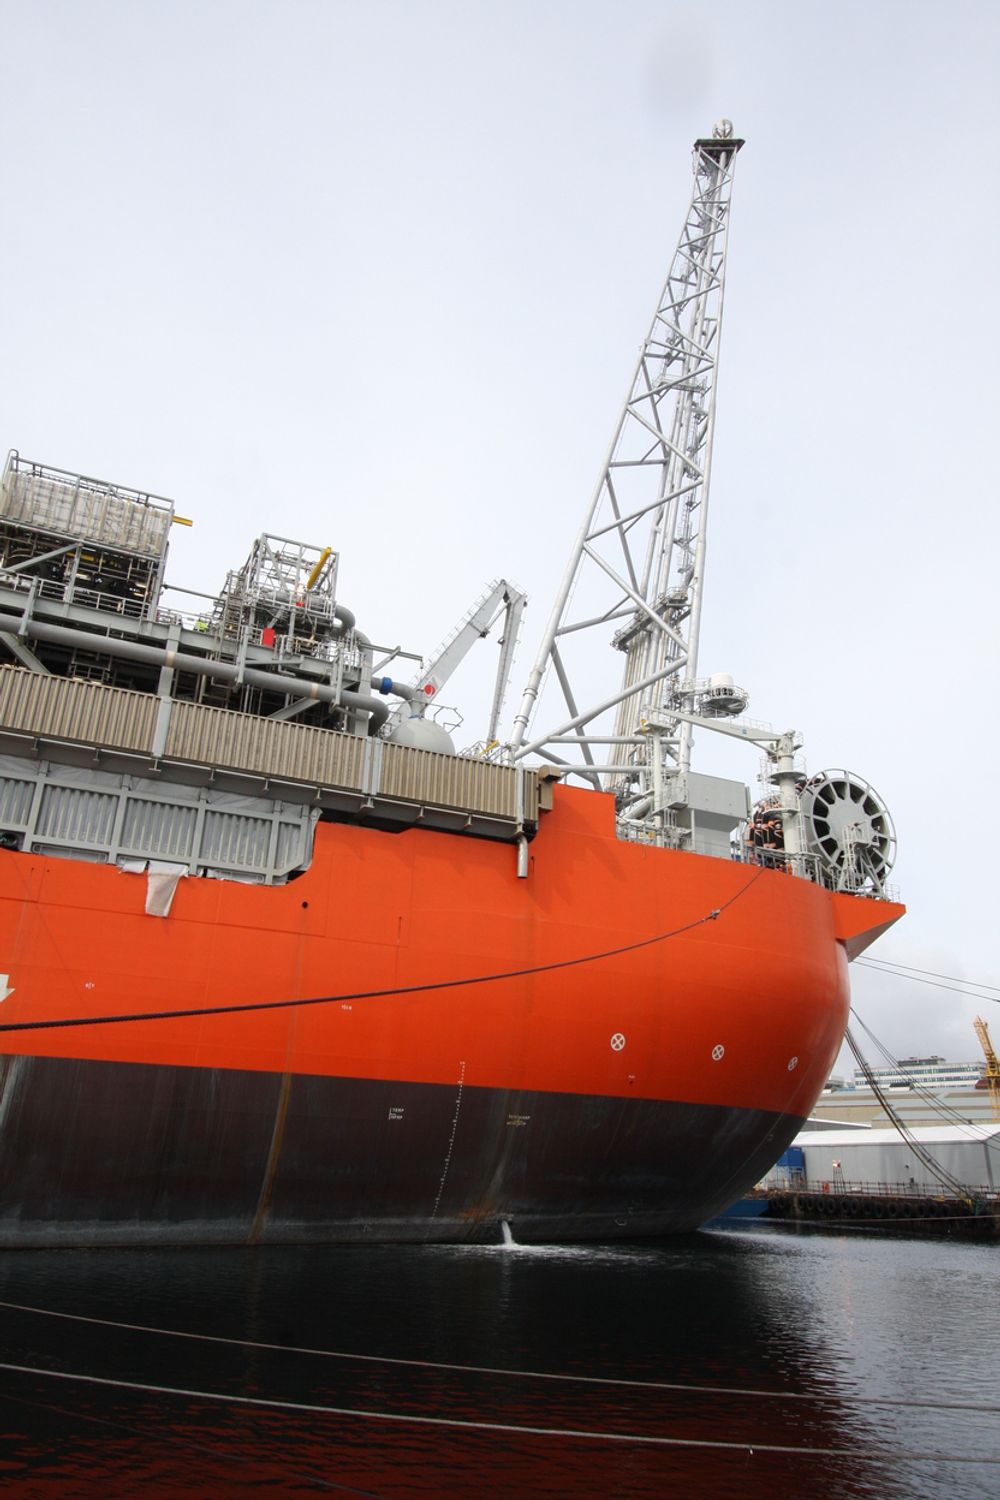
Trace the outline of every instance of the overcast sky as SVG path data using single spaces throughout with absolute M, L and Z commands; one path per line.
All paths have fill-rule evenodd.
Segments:
M 752 716 L 801 731 L 810 769 L 846 766 L 872 782 L 894 815 L 900 851 L 895 878 L 911 911 L 874 955 L 997 985 L 997 673 L 998 133 L 1000 5 L 988 3 L 631 0 L 631 4 L 493 0 L 215 0 L 113 3 L 3 0 L 0 443 L 28 457 L 171 496 L 196 527 L 174 537 L 170 578 L 213 593 L 263 530 L 341 549 L 340 594 L 375 640 L 429 652 L 493 577 L 513 578 L 532 598 L 508 713 L 512 712 L 615 420 L 688 203 L 691 142 L 725 114 L 747 142 L 736 171 L 700 668 L 729 672 L 752 693 Z M 854 970 L 859 1012 L 897 1054 L 930 1049 L 961 1059 L 979 1055 L 970 1020 L 982 1009 L 1000 1045 L 1000 1007 Z M 706 744 L 702 768 L 754 780 L 757 762 L 740 746 L 723 761 Z M 480 738 L 483 692 L 465 673 L 460 684 L 475 708 L 457 739 Z M 473 675 L 492 676 L 496 649 L 488 643 Z M 607 688 L 613 692 L 622 657 L 608 651 Z

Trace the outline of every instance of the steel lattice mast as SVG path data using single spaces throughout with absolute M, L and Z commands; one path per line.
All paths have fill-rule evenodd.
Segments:
M 688 770 L 692 727 L 669 709 L 690 711 L 700 699 L 696 678 L 719 343 L 734 162 L 741 145 L 728 121 L 719 122 L 711 139 L 699 139 L 694 145 L 692 198 L 674 257 L 611 443 L 606 463 L 582 523 L 513 728 L 511 747 L 515 760 L 536 754 L 599 786 L 613 786 L 635 814 L 663 807 L 666 780 Z M 593 698 L 595 635 L 607 642 L 609 631 L 626 658 L 621 689 L 609 697 Z M 562 695 L 557 721 L 541 733 L 534 721 L 550 668 Z M 647 715 L 653 710 L 658 728 L 650 735 Z M 613 732 L 607 733 L 607 716 L 616 709 Z

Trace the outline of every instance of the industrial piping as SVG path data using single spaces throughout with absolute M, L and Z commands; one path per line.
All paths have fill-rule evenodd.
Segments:
M 244 681 L 253 686 L 333 704 L 369 714 L 368 735 L 375 735 L 390 713 L 387 704 L 377 698 L 352 690 L 319 683 L 311 683 L 289 676 L 217 661 L 187 653 L 49 623 L 30 617 L 0 613 L 0 630 L 56 644 L 100 650 L 110 655 L 151 665 L 187 671 L 227 682 Z M 386 676 L 371 679 L 371 686 L 379 692 L 411 700 L 416 696 L 412 689 Z

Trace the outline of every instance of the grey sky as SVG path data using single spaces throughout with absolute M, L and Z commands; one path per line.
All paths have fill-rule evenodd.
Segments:
M 429 651 L 493 576 L 509 575 L 532 599 L 514 683 L 519 690 L 601 459 L 688 200 L 691 141 L 724 113 L 747 139 L 736 176 L 701 664 L 750 688 L 754 716 L 803 731 L 810 768 L 845 765 L 869 779 L 890 804 L 901 845 L 896 877 L 911 913 L 875 954 L 998 984 L 993 796 L 998 728 L 995 462 L 998 318 L 997 108 L 1000 8 L 991 3 L 572 3 L 304 3 L 18 3 L 4 3 L 3 185 L 1 442 L 31 457 L 171 495 L 197 525 L 174 539 L 170 577 L 213 592 L 263 529 L 341 549 L 341 594 L 375 639 Z M 1000 1008 L 854 971 L 860 1013 L 892 1047 L 976 1056 L 970 1018 L 982 1008 L 1000 1042 Z M 753 780 L 757 764 L 706 746 L 701 766 Z M 464 679 L 467 742 L 479 736 L 480 688 Z M 610 652 L 602 669 L 611 688 L 620 659 Z

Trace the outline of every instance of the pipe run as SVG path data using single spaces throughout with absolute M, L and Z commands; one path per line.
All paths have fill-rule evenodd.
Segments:
M 371 645 L 370 639 L 356 627 L 356 617 L 350 609 L 338 602 L 334 606 L 334 615 L 336 623 L 335 634 L 339 637 L 353 631 L 355 642 L 361 646 L 362 650 L 370 653 Z M 399 683 L 390 677 L 380 675 L 371 678 L 371 688 L 383 695 L 390 694 L 411 703 L 422 700 L 422 694 L 411 686 Z
M 230 683 L 244 681 L 252 686 L 333 704 L 369 714 L 368 736 L 376 734 L 389 715 L 388 705 L 379 699 L 350 689 L 337 689 L 329 684 L 309 683 L 297 678 L 213 660 L 188 653 L 44 622 L 34 618 L 0 613 L 0 629 L 52 643 L 105 652 L 109 655 L 150 665 L 186 671 Z M 379 691 L 390 691 L 400 696 L 407 696 L 389 679 L 375 679 L 372 683 L 388 682 L 390 687 Z

